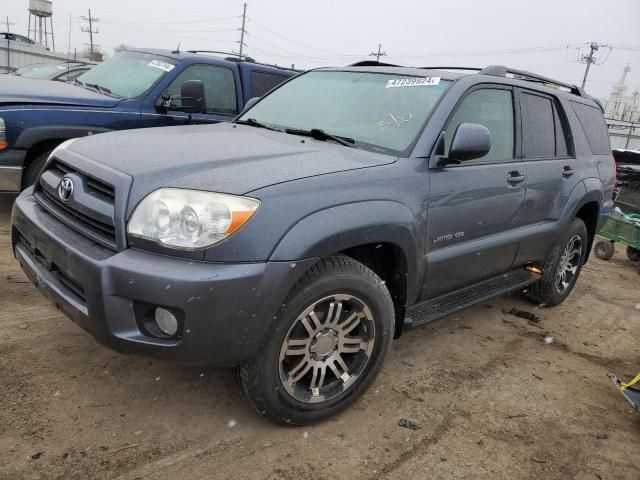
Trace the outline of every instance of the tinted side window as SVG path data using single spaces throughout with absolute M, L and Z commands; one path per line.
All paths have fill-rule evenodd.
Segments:
M 611 150 L 608 132 L 605 120 L 601 110 L 595 107 L 571 101 L 571 105 L 578 118 L 584 132 L 586 136 L 592 153 L 596 155 L 601 155 L 610 154 Z
M 554 116 L 552 102 L 550 98 L 526 93 L 522 93 L 520 102 L 522 121 L 522 147 L 524 158 L 549 157 L 555 157 L 555 147 Z
M 237 113 L 236 102 L 236 90 L 233 72 L 227 68 L 208 65 L 193 65 L 188 67 L 176 77 L 169 87 L 168 92 L 171 96 L 180 97 L 181 85 L 188 80 L 201 80 L 204 86 L 206 106 L 206 113 L 212 113 L 233 114 Z M 178 97 L 173 100 L 177 107 L 182 105 L 181 101 Z
M 461 123 L 473 123 L 480 124 L 489 129 L 491 136 L 491 149 L 487 155 L 476 160 L 463 162 L 465 165 L 478 162 L 482 163 L 506 161 L 511 161 L 514 157 L 514 116 L 512 92 L 508 90 L 488 89 L 480 89 L 472 92 L 465 97 L 449 121 L 445 133 L 446 154 L 448 154 L 455 131 Z
M 252 97 L 260 97 L 284 81 L 287 77 L 270 73 L 256 71 L 252 71 L 250 74 L 251 83 Z

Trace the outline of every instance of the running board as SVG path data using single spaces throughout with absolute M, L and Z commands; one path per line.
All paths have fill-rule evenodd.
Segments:
M 476 284 L 410 307 L 406 310 L 405 319 L 405 327 L 416 327 L 430 322 L 451 313 L 500 295 L 508 293 L 536 282 L 541 277 L 539 273 L 525 269 L 518 269 Z

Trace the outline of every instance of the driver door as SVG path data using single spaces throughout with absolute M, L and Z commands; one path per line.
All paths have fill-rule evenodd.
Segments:
M 171 105 L 163 116 L 163 125 L 176 125 L 214 123 L 232 120 L 238 113 L 236 84 L 234 72 L 230 68 L 212 65 L 196 64 L 188 67 L 175 78 L 161 96 L 171 95 Z M 181 110 L 184 103 L 181 97 L 181 92 L 183 83 L 195 80 L 203 83 L 205 98 L 204 102 L 205 107 L 203 112 L 189 113 Z
M 427 299 L 470 285 L 508 270 L 513 263 L 518 247 L 517 235 L 514 230 L 520 225 L 519 214 L 525 195 L 525 172 L 523 163 L 516 155 L 516 109 L 512 88 L 499 86 L 480 86 L 466 93 L 445 126 L 445 147 L 448 154 L 454 132 L 461 123 L 477 123 L 489 128 L 491 136 L 491 150 L 484 157 L 434 169 L 429 173 L 430 193 L 427 225 L 426 280 L 423 286 L 422 299 Z

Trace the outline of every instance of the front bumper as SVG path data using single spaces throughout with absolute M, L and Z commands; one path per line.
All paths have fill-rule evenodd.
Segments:
M 19 192 L 21 188 L 24 161 L 26 156 L 26 150 L 11 148 L 8 149 L 0 152 L 0 193 L 11 192 Z
M 184 363 L 232 366 L 253 355 L 259 347 L 287 294 L 304 271 L 318 260 L 312 259 L 295 262 L 238 263 L 234 264 L 195 262 L 132 249 L 115 252 L 97 244 L 65 226 L 38 206 L 29 188 L 15 201 L 12 217 L 12 243 L 15 255 L 28 277 L 59 309 L 100 342 L 118 351 L 163 357 Z M 145 319 L 157 305 L 176 311 L 181 324 L 179 334 L 173 339 L 157 338 L 145 328 Z

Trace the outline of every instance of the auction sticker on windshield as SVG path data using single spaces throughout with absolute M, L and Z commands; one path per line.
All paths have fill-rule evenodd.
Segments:
M 158 60 L 153 60 L 147 65 L 153 67 L 158 68 L 167 72 L 171 71 L 175 66 L 167 62 L 162 61 Z
M 408 77 L 410 78 L 393 79 L 388 81 L 385 87 L 386 88 L 412 87 L 419 86 L 428 86 L 439 85 L 441 77 Z

